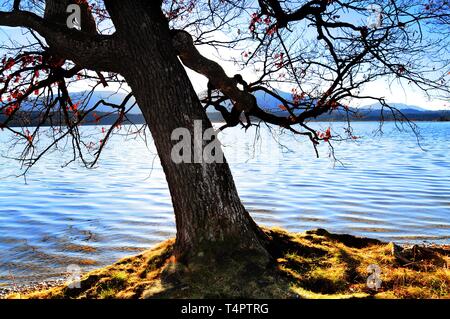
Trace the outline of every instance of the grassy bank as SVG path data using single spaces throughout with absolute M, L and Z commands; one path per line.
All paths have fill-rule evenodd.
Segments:
M 81 278 L 81 288 L 70 289 L 64 286 L 23 294 L 12 294 L 8 298 L 241 298 L 379 298 L 450 298 L 450 247 L 445 246 L 433 247 L 422 247 L 416 246 L 405 248 L 389 243 L 383 243 L 373 239 L 361 238 L 345 235 L 331 234 L 321 229 L 298 234 L 288 233 L 281 229 L 264 229 L 269 234 L 275 261 L 272 265 L 263 268 L 250 262 L 244 265 L 235 263 L 231 260 L 226 260 L 216 263 L 218 267 L 212 267 L 207 261 L 203 264 L 187 267 L 177 262 L 172 255 L 174 240 L 165 241 L 152 249 L 132 257 L 125 258 L 110 266 L 87 273 Z M 380 276 L 381 284 L 379 289 L 368 288 L 367 279 L 370 274 L 368 270 L 369 265 L 378 265 L 382 272 Z

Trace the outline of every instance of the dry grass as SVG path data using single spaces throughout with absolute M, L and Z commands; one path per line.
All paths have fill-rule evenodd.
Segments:
M 387 244 L 374 240 L 344 235 L 331 234 L 322 229 L 299 234 L 288 233 L 280 229 L 264 229 L 271 239 L 270 251 L 277 260 L 271 265 L 263 267 L 250 256 L 246 256 L 247 262 L 228 260 L 213 263 L 206 261 L 202 264 L 187 267 L 175 261 L 172 255 L 174 240 L 164 242 L 152 249 L 136 256 L 125 258 L 110 266 L 85 274 L 81 281 L 81 289 L 69 289 L 65 286 L 35 292 L 24 295 L 12 295 L 8 298 L 244 298 L 440 298 L 450 298 L 450 292 L 450 247 L 427 248 L 423 247 L 401 248 L 391 243 Z M 376 290 L 367 287 L 368 265 L 378 265 L 382 272 L 380 289 Z

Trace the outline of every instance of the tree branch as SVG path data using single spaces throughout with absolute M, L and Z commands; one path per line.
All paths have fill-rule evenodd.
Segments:
M 86 32 L 69 29 L 65 26 L 60 25 L 44 19 L 33 13 L 24 11 L 20 11 L 6 12 L 0 11 L 0 26 L 17 27 L 29 28 L 40 34 L 47 42 L 51 50 L 55 51 L 60 56 L 73 61 L 84 68 L 100 71 L 117 71 L 116 60 L 113 54 L 116 44 L 114 35 L 110 36 L 86 33 Z
M 202 56 L 195 47 L 191 36 L 188 32 L 180 30 L 172 30 L 172 39 L 173 45 L 184 65 L 193 70 L 207 77 L 214 88 L 219 90 L 229 99 L 234 103 L 231 112 L 224 117 L 227 123 L 227 127 L 237 125 L 240 121 L 240 116 L 244 111 L 247 116 L 249 115 L 257 117 L 265 122 L 288 128 L 292 125 L 299 123 L 298 118 L 278 116 L 267 112 L 258 107 L 256 98 L 252 93 L 253 89 L 247 89 L 241 90 L 238 86 L 241 82 L 236 76 L 232 78 L 228 77 L 222 67 L 217 63 Z M 223 115 L 224 110 L 212 103 Z
M 238 88 L 236 79 L 228 77 L 222 67 L 217 63 L 202 56 L 195 47 L 193 41 L 192 37 L 188 32 L 180 30 L 173 30 L 172 35 L 173 45 L 184 65 L 193 70 L 207 77 L 213 86 L 218 89 L 224 94 L 234 101 L 236 109 L 242 112 L 248 112 L 256 106 L 256 102 L 253 95 Z
M 15 11 L 19 11 L 20 9 L 20 4 L 21 0 L 14 0 L 13 8 Z

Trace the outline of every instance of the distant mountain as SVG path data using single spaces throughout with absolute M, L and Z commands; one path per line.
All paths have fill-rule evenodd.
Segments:
M 19 111 L 8 124 L 10 127 L 35 126 L 42 121 L 42 113 L 34 111 L 30 112 L 23 111 Z M 115 123 L 118 117 L 117 113 L 95 111 L 87 115 L 80 124 L 84 125 L 111 125 Z M 54 125 L 54 126 L 61 125 L 65 122 L 61 113 L 51 112 L 43 126 L 47 126 Z M 129 113 L 122 123 L 123 124 L 141 124 L 146 122 L 141 114 L 135 114 Z M 7 118 L 5 114 L 0 114 L 0 124 L 5 122 Z M 70 116 L 74 116 L 72 113 Z
M 272 108 L 275 109 L 279 109 L 278 105 L 282 104 L 281 103 L 278 99 L 267 93 L 262 91 L 255 92 L 255 96 L 258 102 L 258 104 L 261 108 L 266 109 Z M 287 92 L 279 91 L 275 92 L 281 97 L 286 100 L 288 101 L 292 101 L 292 94 Z
M 127 94 L 121 92 L 109 91 L 95 91 L 92 95 L 89 100 L 88 107 L 92 107 L 99 101 L 103 99 L 108 102 L 120 105 L 125 98 L 126 98 Z M 71 92 L 71 97 L 74 102 L 78 102 L 80 100 L 84 101 L 88 96 L 83 92 Z M 109 112 L 112 110 L 111 107 L 100 104 L 96 110 L 99 112 Z M 140 110 L 137 105 L 128 113 L 135 114 L 141 114 Z M 127 106 L 131 106 L 135 101 L 134 97 L 129 100 Z
M 275 111 L 273 112 L 280 113 L 279 110 L 280 101 L 274 97 L 262 91 L 259 91 L 255 93 L 259 106 L 265 109 L 271 109 Z M 434 112 L 432 111 L 420 106 L 404 104 L 405 103 L 390 103 L 389 105 L 403 112 L 409 113 L 420 112 Z M 382 107 L 380 103 L 373 103 L 375 104 L 365 105 L 354 109 L 368 111 L 380 111 Z M 286 100 L 292 101 L 292 94 L 287 92 L 281 91 L 276 91 L 280 96 Z M 444 112 L 447 110 L 443 109 L 437 112 Z M 280 114 L 289 114 L 285 111 Z
M 421 112 L 426 111 L 430 111 L 426 109 L 425 108 L 413 105 L 409 105 L 401 103 L 390 103 L 389 105 L 398 109 L 399 110 L 417 111 Z M 382 108 L 381 104 L 377 103 L 373 104 L 367 105 L 360 107 L 362 109 L 379 110 Z
M 353 108 L 354 113 L 350 114 L 350 119 L 353 121 L 378 121 L 382 119 L 385 121 L 391 121 L 400 119 L 403 116 L 396 111 L 393 112 L 388 109 L 384 109 L 383 112 L 379 109 L 364 109 L 359 108 L 357 109 Z M 433 111 L 427 110 L 421 111 L 414 109 L 406 108 L 399 111 L 407 118 L 412 121 L 450 121 L 450 111 L 442 110 L 444 111 Z M 347 116 L 344 110 L 340 110 L 330 113 L 319 116 L 316 120 L 319 121 L 345 121 Z
M 408 119 L 415 121 L 450 121 L 450 110 L 433 111 L 417 106 L 398 103 L 394 103 L 390 105 L 400 110 Z M 377 121 L 381 119 L 381 108 L 380 104 L 373 104 L 355 108 L 350 108 L 351 112 L 350 119 L 354 121 Z M 280 101 L 271 95 L 261 91 L 257 91 L 255 95 L 259 106 L 266 111 L 279 116 L 285 117 L 289 116 L 289 112 L 279 109 Z M 97 121 L 91 113 L 85 120 L 85 125 L 108 125 L 113 124 L 116 118 L 116 114 L 107 115 L 113 108 L 101 104 L 96 110 L 96 116 L 102 118 Z M 111 91 L 98 91 L 93 94 L 87 106 L 88 108 L 93 106 L 102 99 L 111 103 L 120 104 L 127 95 L 124 93 L 118 93 Z M 37 124 L 39 113 L 35 112 L 26 112 L 31 109 L 31 105 L 24 103 L 21 109 L 21 116 L 22 120 L 9 123 L 12 125 L 23 125 L 23 123 L 30 125 Z M 347 115 L 344 109 L 339 109 L 330 113 L 323 114 L 313 121 L 347 121 Z M 127 114 L 130 121 L 139 125 L 145 121 L 137 105 Z M 220 112 L 215 111 L 213 107 L 210 107 L 207 112 L 209 119 L 214 122 L 222 122 L 223 118 Z M 81 92 L 74 92 L 71 95 L 73 102 L 84 101 L 86 95 Z M 383 110 L 383 118 L 387 121 L 394 120 L 395 117 L 388 108 Z M 283 98 L 289 101 L 292 100 L 292 94 L 281 91 L 276 92 Z M 5 115 L 0 114 L 0 124 L 5 120 Z M 131 106 L 134 102 L 134 97 L 128 102 L 127 106 Z M 53 123 L 58 122 L 56 113 L 53 119 Z M 26 121 L 22 121 L 25 117 Z
M 390 103 L 390 105 L 398 110 L 409 119 L 415 121 L 450 121 L 450 110 L 441 110 L 433 111 L 419 106 L 400 103 Z M 367 105 L 357 108 L 350 108 L 351 112 L 350 119 L 356 121 L 377 121 L 381 119 L 381 112 L 382 106 L 378 103 Z M 277 99 L 263 92 L 258 92 L 255 95 L 260 106 L 264 109 L 279 116 L 289 116 L 289 112 L 280 110 L 278 106 L 280 103 Z M 318 121 L 343 121 L 347 120 L 347 116 L 346 111 L 342 109 L 337 109 L 339 110 L 324 114 L 313 120 Z M 383 117 L 385 121 L 395 120 L 395 116 L 398 118 L 399 114 L 393 115 L 389 108 L 384 108 L 383 113 Z M 290 93 L 279 91 L 278 94 L 286 100 L 292 100 L 292 96 Z
M 126 98 L 127 94 L 119 92 L 111 91 L 96 91 L 89 96 L 86 92 L 71 92 L 70 95 L 73 103 L 78 103 L 83 104 L 87 101 L 87 109 L 92 107 L 101 100 L 103 100 L 109 103 L 120 105 L 125 98 Z M 110 112 L 113 110 L 111 107 L 100 104 L 95 111 L 100 112 Z M 21 110 L 26 111 L 30 111 L 33 105 L 31 102 L 23 102 L 21 106 Z M 130 110 L 129 114 L 141 114 L 141 113 L 137 105 Z M 135 101 L 134 96 L 127 102 L 127 107 L 131 107 Z

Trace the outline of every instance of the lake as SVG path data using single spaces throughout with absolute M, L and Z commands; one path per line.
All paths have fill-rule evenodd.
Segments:
M 420 148 L 413 133 L 395 131 L 393 123 L 385 123 L 382 136 L 373 133 L 378 127 L 378 123 L 359 122 L 353 124 L 356 141 L 334 142 L 336 161 L 330 156 L 327 144 L 319 147 L 321 157 L 316 159 L 310 140 L 262 127 L 260 131 L 234 129 L 223 132 L 220 136 L 241 197 L 246 207 L 259 224 L 282 227 L 291 231 L 301 231 L 321 227 L 333 232 L 366 236 L 399 243 L 450 243 L 450 122 L 418 122 L 421 134 Z M 59 278 L 69 264 L 77 264 L 85 271 L 111 263 L 124 256 L 134 254 L 176 234 L 170 198 L 165 179 L 153 146 L 147 146 L 142 140 L 116 135 L 107 147 L 96 169 L 88 170 L 75 163 L 62 169 L 64 156 L 56 152 L 42 159 L 28 174 L 26 183 L 13 175 L 20 172 L 18 162 L 0 157 L 0 285 Z M 8 133 L 0 132 L 1 155 L 8 155 Z M 330 124 L 334 131 L 341 131 L 345 123 L 314 123 L 315 127 L 325 130 Z M 101 134 L 101 127 L 84 127 L 83 132 Z

